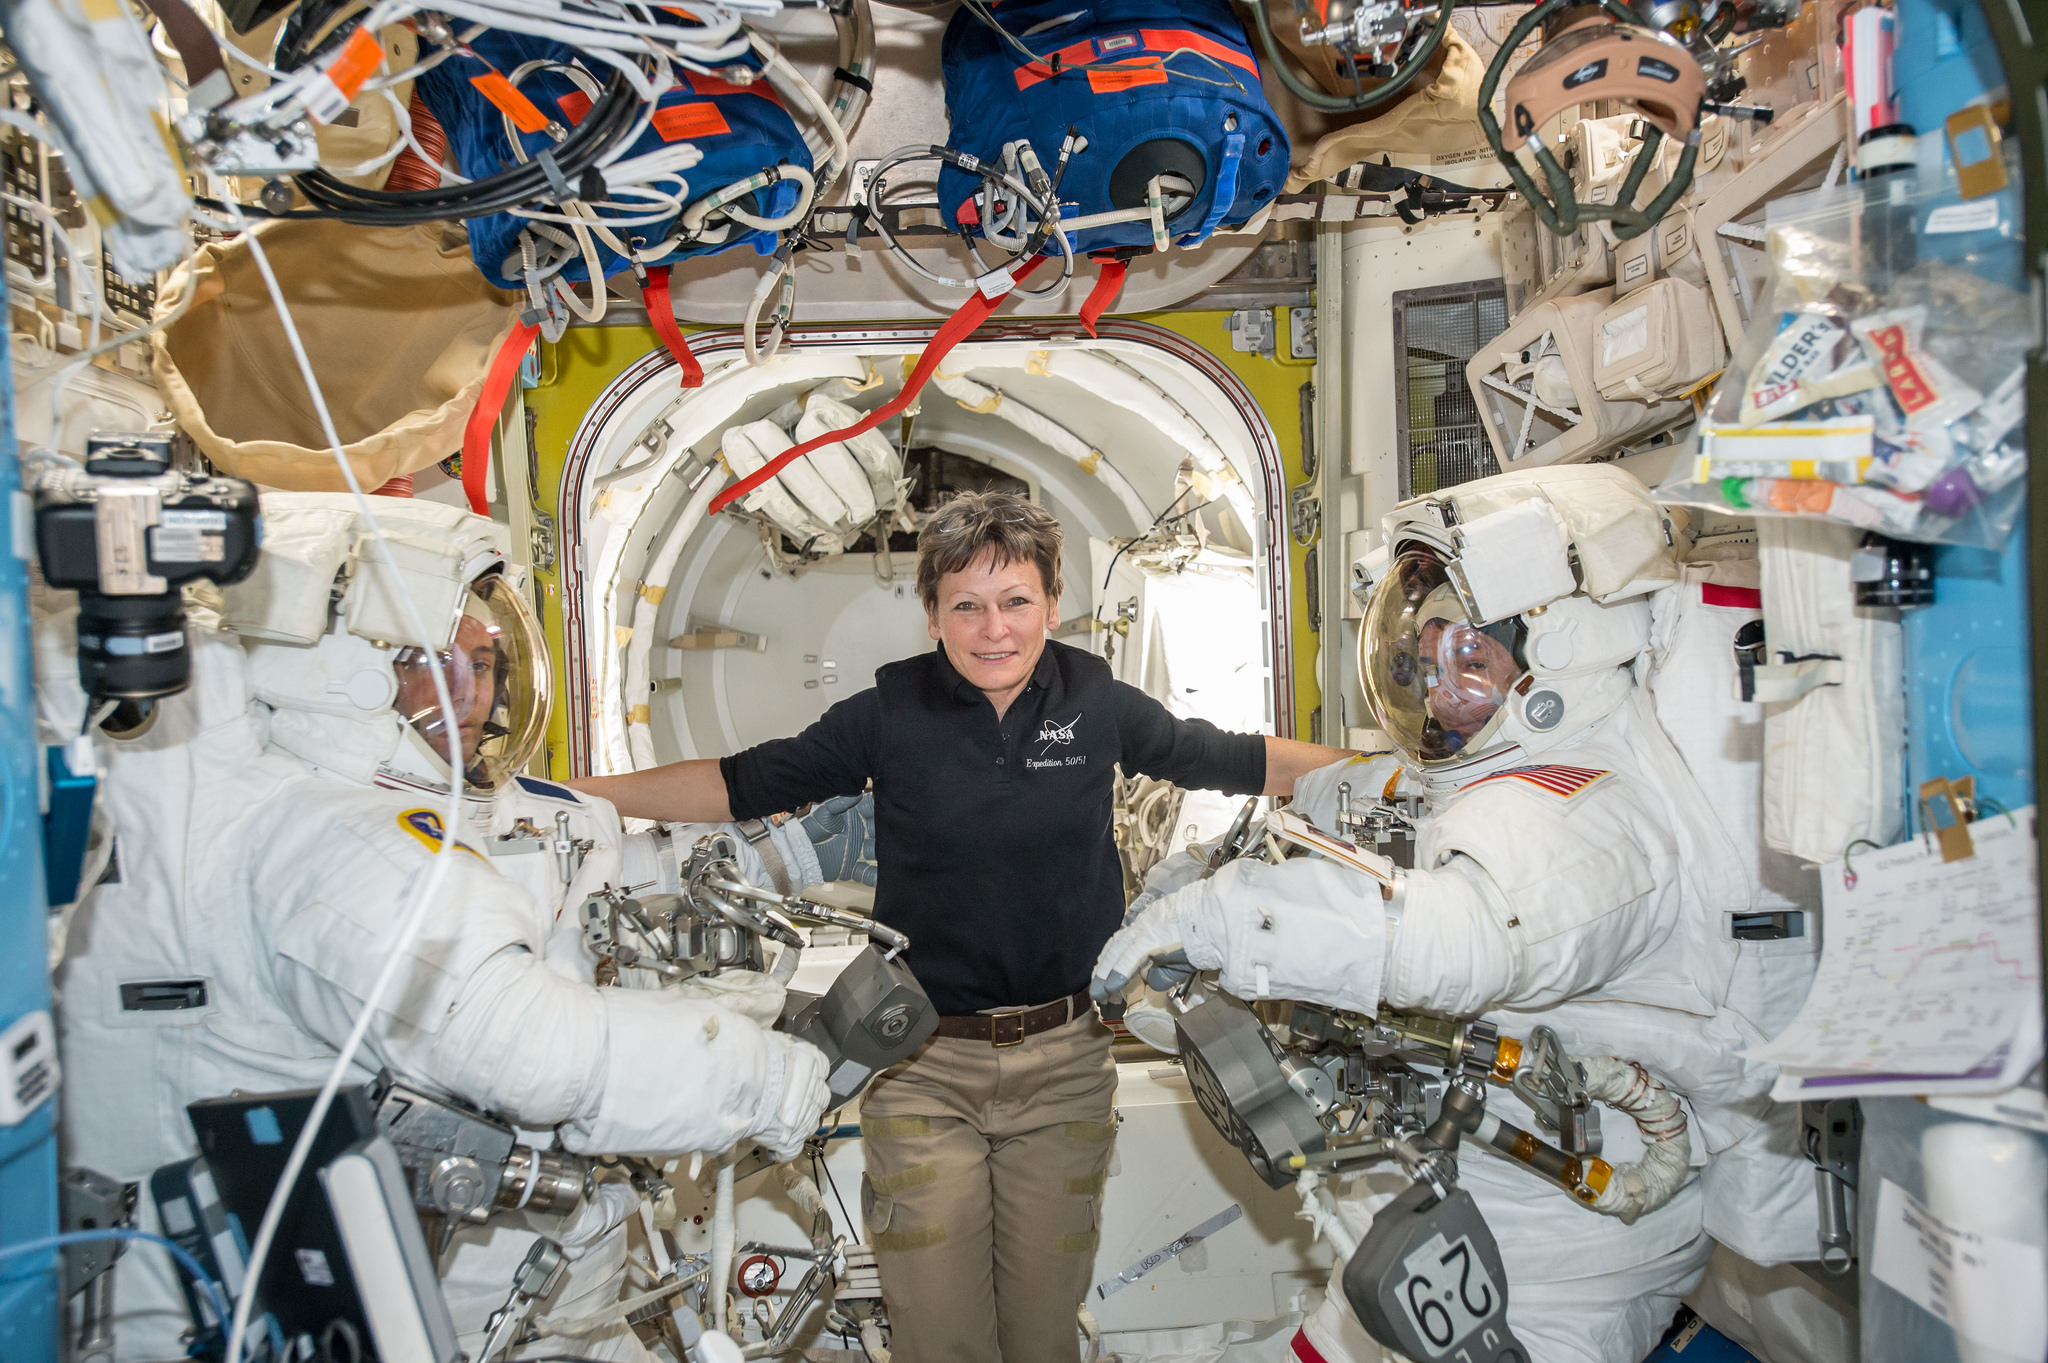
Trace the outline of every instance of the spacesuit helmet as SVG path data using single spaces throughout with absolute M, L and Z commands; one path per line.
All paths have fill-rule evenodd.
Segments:
M 446 788 L 452 723 L 464 787 L 482 799 L 503 788 L 531 760 L 543 741 L 552 699 L 552 679 L 539 628 L 525 598 L 523 568 L 511 558 L 507 527 L 455 507 L 423 500 L 377 499 L 381 535 L 373 534 L 348 493 L 265 493 L 265 543 L 254 574 L 223 591 L 222 628 L 243 638 L 251 696 L 268 709 L 268 742 L 314 765 L 355 782 L 394 779 L 426 787 Z M 453 714 L 442 713 L 429 660 L 440 660 Z
M 1490 760 L 1536 755 L 1597 724 L 1626 700 L 1635 682 L 1629 665 L 1649 643 L 1650 594 L 1678 577 L 1665 510 L 1627 473 L 1596 465 L 1523 471 L 1480 480 L 1399 505 L 1384 518 L 1385 548 L 1353 568 L 1370 589 L 1357 644 L 1359 684 L 1382 731 L 1420 769 L 1466 772 Z
M 1527 632 L 1519 617 L 1482 626 L 1473 624 L 1448 575 L 1444 555 L 1430 546 L 1410 545 L 1396 559 L 1373 597 L 1360 637 L 1360 682 L 1385 733 L 1415 761 L 1427 765 L 1482 756 L 1499 728 L 1510 689 L 1528 672 L 1522 649 Z
M 495 791 L 525 767 L 542 746 L 551 700 L 551 675 L 536 622 L 523 597 L 495 568 L 468 583 L 448 646 L 436 651 L 446 680 L 462 757 L 465 785 Z M 392 705 L 436 763 L 435 776 L 446 773 L 449 714 L 439 706 L 427 650 L 416 646 L 397 650 L 391 664 L 398 686 Z

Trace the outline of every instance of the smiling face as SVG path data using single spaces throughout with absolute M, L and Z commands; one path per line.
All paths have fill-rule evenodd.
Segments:
M 929 635 L 942 643 L 947 657 L 966 680 L 985 693 L 1000 712 L 1022 691 L 1044 650 L 1047 633 L 1059 625 L 1058 605 L 1035 564 L 1020 559 L 998 564 L 991 549 L 960 571 L 942 574 L 937 585 L 936 600 L 928 612 Z

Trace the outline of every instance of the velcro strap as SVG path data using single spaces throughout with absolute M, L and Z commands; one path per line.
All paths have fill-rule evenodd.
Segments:
M 504 407 L 520 365 L 540 328 L 523 315 L 514 325 L 493 358 L 476 405 L 466 422 L 462 445 L 462 485 L 473 513 L 488 516 L 489 506 L 484 487 L 491 449 L 491 434 Z
M 1103 262 L 1096 282 L 1078 312 L 1079 319 L 1092 338 L 1097 335 L 1097 324 L 1102 313 L 1114 305 L 1120 295 L 1127 273 L 1127 263 L 1119 258 Z
M 1764 703 L 1781 703 L 1797 700 L 1818 687 L 1843 684 L 1847 679 L 1847 665 L 1842 659 L 1814 657 L 1779 664 L 1758 666 L 1753 669 L 1753 700 Z
M 738 822 L 737 827 L 755 848 L 762 860 L 764 868 L 780 894 L 790 895 L 795 889 L 789 869 L 773 839 L 770 825 L 758 818 Z
M 670 289 L 670 266 L 663 265 L 647 268 L 642 286 L 642 296 L 651 324 L 682 371 L 681 387 L 694 388 L 702 386 L 705 377 L 702 365 L 690 349 L 675 319 Z

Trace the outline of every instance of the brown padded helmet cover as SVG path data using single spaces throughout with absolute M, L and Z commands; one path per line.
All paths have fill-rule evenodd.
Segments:
M 1619 101 L 1635 109 L 1670 137 L 1682 141 L 1694 131 L 1705 92 L 1705 77 L 1697 62 L 1678 40 L 1650 29 L 1601 21 L 1575 25 L 1544 44 L 1507 83 L 1506 100 L 1511 130 L 1517 139 L 1526 139 L 1558 114 L 1577 105 L 1602 100 Z

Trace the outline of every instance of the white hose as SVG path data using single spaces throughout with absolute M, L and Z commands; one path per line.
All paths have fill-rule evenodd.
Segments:
M 1127 479 L 1096 450 L 1065 427 L 1031 407 L 963 375 L 939 374 L 933 380 L 940 390 L 971 411 L 995 415 L 1072 461 L 1085 473 L 1099 478 L 1117 497 L 1140 530 L 1152 523 L 1153 513 L 1147 508 Z
M 1583 1069 L 1587 1091 L 1592 1097 L 1632 1117 L 1647 1143 L 1640 1160 L 1616 1167 L 1609 1182 L 1592 1208 L 1631 1225 L 1638 1217 L 1669 1202 L 1690 1174 L 1690 1147 L 1687 1118 L 1675 1094 L 1651 1078 L 1639 1063 L 1607 1057 L 1573 1057 Z
M 1358 1239 L 1343 1223 L 1322 1184 L 1321 1174 L 1311 1169 L 1304 1169 L 1297 1175 L 1296 1190 L 1302 1200 L 1302 1209 L 1296 1217 L 1310 1223 L 1313 1235 L 1327 1239 L 1339 1259 L 1348 1261 L 1356 1251 Z
M 873 1363 L 891 1363 L 891 1352 L 884 1342 L 880 1327 L 874 1319 L 870 1317 L 861 1321 L 859 1327 L 859 1334 L 864 1349 Z
M 713 1329 L 728 1334 L 729 1287 L 736 1242 L 736 1224 L 734 1200 L 734 1171 L 732 1163 L 728 1162 L 720 1167 L 717 1173 L 713 1220 L 709 1289 L 713 1311 Z
M 784 1163 L 771 1166 L 772 1172 L 801 1210 L 813 1217 L 828 1213 L 825 1201 L 815 1182 L 800 1171 L 794 1163 Z
M 770 81 L 796 93 L 815 115 L 830 144 L 831 152 L 817 176 L 816 195 L 818 201 L 823 202 L 833 183 L 851 161 L 847 130 L 835 116 L 832 108 L 817 91 L 780 53 L 777 47 L 756 29 L 748 28 L 747 35 L 750 44 L 763 61 L 763 71 Z

